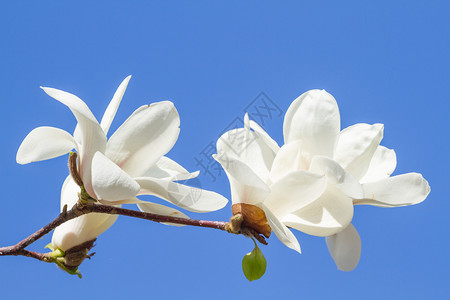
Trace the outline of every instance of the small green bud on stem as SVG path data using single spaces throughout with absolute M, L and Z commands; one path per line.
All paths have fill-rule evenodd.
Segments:
M 249 281 L 257 280 L 261 278 L 264 274 L 267 266 L 267 262 L 262 252 L 259 248 L 254 240 L 252 239 L 255 245 L 255 247 L 252 252 L 249 253 L 244 256 L 242 262 L 242 267 L 244 274 Z

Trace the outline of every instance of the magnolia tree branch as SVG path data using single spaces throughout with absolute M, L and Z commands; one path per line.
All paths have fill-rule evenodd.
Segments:
M 263 244 L 267 244 L 265 238 L 257 231 L 243 224 L 243 216 L 239 213 L 234 215 L 229 222 L 213 221 L 190 219 L 155 214 L 105 205 L 101 204 L 87 194 L 83 186 L 82 180 L 79 174 L 76 153 L 69 154 L 69 169 L 73 179 L 80 187 L 79 201 L 68 211 L 66 205 L 62 212 L 54 220 L 25 239 L 14 245 L 5 247 L 0 247 L 0 256 L 5 256 L 10 255 L 31 257 L 46 262 L 55 262 L 61 267 L 69 272 L 76 271 L 77 266 L 81 263 L 84 258 L 91 256 L 84 253 L 81 260 L 75 265 L 67 266 L 67 262 L 62 263 L 57 259 L 61 257 L 57 250 L 52 252 L 44 253 L 39 253 L 25 250 L 25 248 L 67 221 L 86 214 L 93 213 L 114 214 L 127 216 L 162 223 L 167 223 L 219 229 L 236 234 L 242 234 L 246 236 L 253 237 Z M 73 252 L 79 251 L 78 247 L 82 250 L 87 249 L 86 251 L 92 248 L 95 239 L 68 250 L 73 258 L 75 255 Z
M 55 262 L 50 253 L 38 253 L 26 250 L 25 248 L 53 230 L 60 225 L 72 219 L 86 214 L 93 213 L 115 214 L 138 218 L 161 223 L 170 223 L 217 229 L 236 234 L 242 234 L 246 236 L 252 236 L 262 243 L 267 244 L 266 240 L 253 229 L 240 226 L 239 216 L 234 216 L 230 222 L 189 219 L 160 215 L 144 212 L 121 208 L 105 205 L 93 203 L 85 203 L 78 201 L 71 210 L 65 210 L 56 218 L 51 222 L 15 245 L 4 247 L 0 247 L 0 256 L 5 256 L 10 255 L 31 257 L 46 262 Z

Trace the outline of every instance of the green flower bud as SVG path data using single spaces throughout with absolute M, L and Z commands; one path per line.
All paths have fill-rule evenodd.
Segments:
M 242 262 L 242 267 L 244 274 L 249 281 L 257 280 L 263 276 L 266 270 L 267 262 L 262 252 L 259 248 L 254 240 L 255 246 L 252 252 L 249 253 L 244 256 Z

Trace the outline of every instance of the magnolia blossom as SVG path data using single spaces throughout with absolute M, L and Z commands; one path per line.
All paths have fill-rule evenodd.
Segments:
M 276 156 L 272 169 L 279 169 L 275 173 L 282 175 L 297 170 L 306 170 L 325 175 L 328 180 L 328 187 L 318 201 L 313 202 L 310 206 L 283 217 L 282 222 L 288 226 L 314 235 L 325 236 L 328 248 L 339 269 L 347 271 L 354 269 L 358 263 L 361 250 L 361 243 L 359 235 L 353 225 L 349 223 L 353 215 L 352 204 L 363 204 L 384 207 L 395 207 L 421 203 L 431 191 L 428 183 L 419 173 L 411 173 L 390 177 L 396 166 L 396 156 L 394 151 L 379 145 L 383 135 L 383 124 L 356 124 L 340 131 L 340 116 L 337 104 L 334 98 L 324 90 L 312 90 L 303 94 L 293 102 L 286 113 L 283 130 L 285 143 Z M 325 217 L 330 222 L 337 221 L 335 228 L 339 230 L 332 234 L 321 226 L 314 226 L 318 231 L 311 231 L 305 219 L 316 225 L 323 222 Z M 331 209 L 339 205 L 342 209 Z
M 359 260 L 361 249 L 360 237 L 351 222 L 354 213 L 353 206 L 357 204 L 364 204 L 385 207 L 392 207 L 416 204 L 424 200 L 430 191 L 428 183 L 420 174 L 411 173 L 390 177 L 396 166 L 396 157 L 394 151 L 379 145 L 383 135 L 383 124 L 356 124 L 341 131 L 339 110 L 335 99 L 326 91 L 312 90 L 303 94 L 293 102 L 286 113 L 283 130 L 285 143 L 281 148 L 260 126 L 246 117 L 244 128 L 232 130 L 224 134 L 217 142 L 218 153 L 215 157 L 223 166 L 229 178 L 233 204 L 245 203 L 259 207 L 264 211 L 268 224 L 275 233 L 288 247 L 299 250 L 297 240 L 287 227 L 293 228 L 311 235 L 326 237 L 328 248 L 339 269 L 348 271 L 355 268 Z
M 324 175 L 302 170 L 293 171 L 281 176 L 275 176 L 271 169 L 279 149 L 277 144 L 259 125 L 249 119 L 246 113 L 244 123 L 244 128 L 235 129 L 227 132 L 221 136 L 217 142 L 217 153 L 214 157 L 224 168 L 229 179 L 233 206 L 239 204 L 253 205 L 261 209 L 264 213 L 270 228 L 276 235 L 286 246 L 300 252 L 300 247 L 296 238 L 288 228 L 281 222 L 282 216 L 307 206 L 319 198 L 326 188 L 327 182 Z M 256 226 L 252 227 L 262 233 Z
M 136 203 L 141 211 L 187 218 L 186 215 L 175 209 L 158 204 L 140 200 L 135 196 L 144 195 L 154 195 L 187 210 L 197 212 L 208 212 L 222 208 L 228 202 L 225 198 L 213 192 L 201 190 L 175 182 L 188 179 L 198 176 L 198 172 L 190 173 L 174 161 L 164 156 L 174 145 L 178 137 L 180 122 L 178 112 L 170 101 L 164 101 L 142 106 L 135 111 L 117 130 L 108 140 L 107 134 L 131 76 L 129 76 L 120 85 L 106 110 L 100 123 L 96 119 L 85 103 L 77 97 L 69 93 L 51 88 L 42 87 L 47 94 L 65 105 L 71 110 L 78 122 L 77 127 L 73 136 L 64 130 L 52 127 L 39 127 L 30 132 L 21 145 L 17 154 L 17 162 L 22 164 L 49 159 L 66 154 L 74 148 L 79 154 L 79 173 L 86 191 L 93 198 L 104 204 L 117 205 L 128 203 Z M 91 213 L 69 221 L 56 228 L 52 240 L 52 248 L 66 251 L 73 247 L 94 239 L 112 225 L 117 220 L 117 215 Z M 69 175 L 63 185 L 61 193 L 61 210 L 66 204 L 69 209 L 77 202 L 80 189 Z

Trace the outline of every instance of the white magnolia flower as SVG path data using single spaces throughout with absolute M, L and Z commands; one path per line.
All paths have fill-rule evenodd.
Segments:
M 347 271 L 353 270 L 358 263 L 361 250 L 361 240 L 356 230 L 350 222 L 353 212 L 348 204 L 363 204 L 384 207 L 395 207 L 421 203 L 431 191 L 428 183 L 419 173 L 411 173 L 390 177 L 396 166 L 396 156 L 394 151 L 379 145 L 383 135 L 383 124 L 356 124 L 340 131 L 340 117 L 336 100 L 324 90 L 312 90 L 303 94 L 292 103 L 286 114 L 283 127 L 285 143 L 275 159 L 273 168 L 279 170 L 274 172 L 281 175 L 297 170 L 307 170 L 325 175 L 328 179 L 328 188 L 322 196 L 322 200 L 313 202 L 308 208 L 298 211 L 282 219 L 285 225 L 314 235 L 327 236 L 326 240 L 329 250 L 339 269 Z M 332 206 L 340 206 L 333 217 L 341 229 L 331 234 L 322 230 L 311 232 L 304 220 L 310 217 L 312 223 L 323 221 L 322 217 L 329 213 Z
M 186 215 L 175 209 L 158 204 L 140 200 L 135 196 L 144 195 L 154 195 L 187 210 L 197 212 L 207 212 L 222 208 L 228 202 L 225 198 L 213 192 L 197 189 L 175 182 L 177 180 L 184 180 L 198 176 L 198 172 L 190 173 L 174 161 L 164 156 L 173 146 L 178 138 L 180 121 L 178 113 L 171 102 L 163 101 L 140 107 L 126 120 L 108 140 L 106 136 L 129 81 L 131 75 L 121 83 L 104 114 L 100 124 L 83 101 L 70 93 L 51 88 L 41 88 L 50 96 L 67 106 L 71 110 L 78 122 L 74 135 L 55 127 L 39 127 L 30 132 L 21 145 L 17 154 L 17 162 L 22 164 L 49 159 L 66 154 L 75 148 L 79 155 L 79 172 L 87 193 L 93 198 L 104 204 L 117 205 L 135 202 L 142 211 L 187 218 Z M 59 248 L 65 251 L 73 247 L 94 239 L 108 228 L 115 222 L 117 215 L 95 214 L 82 215 L 57 227 L 52 238 L 53 249 Z M 61 195 L 61 209 L 67 204 L 69 209 L 77 202 L 80 189 L 69 175 L 63 185 Z
M 325 190 L 327 183 L 325 176 L 304 170 L 296 170 L 277 177 L 273 180 L 274 176 L 271 172 L 272 165 L 279 150 L 277 143 L 258 125 L 254 122 L 249 120 L 246 113 L 243 128 L 231 130 L 221 136 L 217 143 L 218 154 L 213 156 L 224 168 L 229 179 L 230 183 L 233 206 L 239 204 L 254 205 L 263 210 L 269 226 L 279 239 L 287 246 L 299 252 L 300 248 L 298 241 L 292 233 L 281 221 L 283 216 L 312 204 Z

